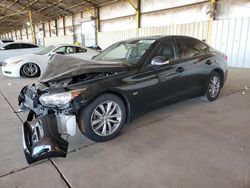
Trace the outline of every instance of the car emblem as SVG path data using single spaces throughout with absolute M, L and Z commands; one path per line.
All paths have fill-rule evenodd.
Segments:
M 138 93 L 139 92 L 134 92 L 133 95 L 137 95 Z

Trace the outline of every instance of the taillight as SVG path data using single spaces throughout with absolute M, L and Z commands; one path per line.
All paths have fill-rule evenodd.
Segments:
M 226 61 L 228 61 L 228 59 L 227 55 L 224 55 L 225 62 Z

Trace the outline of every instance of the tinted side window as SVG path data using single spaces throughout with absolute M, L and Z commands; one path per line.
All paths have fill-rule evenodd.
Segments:
M 79 47 L 76 47 L 76 53 L 83 53 L 87 52 L 87 49 Z
M 181 58 L 189 58 L 202 54 L 202 53 L 207 47 L 206 45 L 199 41 L 195 39 L 189 38 L 179 38 L 181 39 L 177 39 L 177 46 L 179 51 L 180 57 Z
M 55 53 L 64 54 L 66 53 L 66 46 L 62 46 L 64 47 L 60 47 L 54 50 Z
M 19 44 L 15 43 L 16 44 L 10 44 L 5 46 L 5 49 L 8 50 L 15 49 L 19 49 Z
M 158 56 L 163 56 L 170 60 L 176 59 L 175 58 L 175 53 L 173 44 L 171 40 L 164 40 L 166 41 L 162 41 L 160 44 L 160 46 L 158 50 L 155 55 L 155 57 Z
M 208 49 L 208 46 L 202 42 L 198 40 L 195 40 L 195 44 L 194 48 L 200 51 L 204 51 L 204 50 Z
M 75 47 L 71 46 L 68 46 L 66 50 L 66 54 L 70 54 L 75 53 Z
M 37 48 L 37 46 L 32 44 L 20 44 L 20 48 Z

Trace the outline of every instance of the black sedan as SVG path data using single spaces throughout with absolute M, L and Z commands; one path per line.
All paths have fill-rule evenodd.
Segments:
M 23 142 L 24 150 L 28 163 L 49 157 L 66 156 L 68 145 L 67 138 L 74 135 L 77 127 L 91 140 L 99 142 L 107 141 L 118 135 L 125 123 L 146 112 L 173 102 L 193 97 L 200 96 L 209 101 L 216 100 L 227 77 L 227 56 L 219 52 L 197 39 L 184 36 L 157 36 L 153 37 L 138 38 L 119 42 L 109 47 L 90 61 L 57 55 L 53 58 L 46 71 L 37 83 L 23 88 L 18 98 L 21 111 L 29 111 L 27 119 L 23 126 Z

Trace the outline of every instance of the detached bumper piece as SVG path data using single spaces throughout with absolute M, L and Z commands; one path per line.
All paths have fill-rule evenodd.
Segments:
M 32 121 L 26 121 L 23 126 L 23 144 L 25 156 L 28 163 L 31 164 L 35 162 L 46 158 L 55 157 L 66 157 L 67 153 L 68 146 L 68 142 L 62 138 L 61 137 L 61 136 L 58 132 L 58 126 L 57 122 L 56 117 L 55 115 L 48 115 L 41 117 Z

